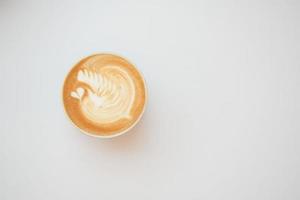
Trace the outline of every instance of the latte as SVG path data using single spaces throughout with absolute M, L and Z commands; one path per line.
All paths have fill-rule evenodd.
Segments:
M 123 58 L 112 54 L 96 54 L 83 59 L 72 68 L 65 80 L 63 88 L 63 102 L 67 114 L 73 123 L 84 132 L 92 136 L 105 137 L 112 137 L 125 132 L 135 125 L 143 113 L 146 101 L 146 91 L 144 79 L 138 71 L 130 62 Z

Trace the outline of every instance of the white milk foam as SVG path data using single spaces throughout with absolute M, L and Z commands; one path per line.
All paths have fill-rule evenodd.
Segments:
M 131 118 L 130 113 L 132 106 L 134 102 L 135 94 L 135 87 L 134 82 L 130 76 L 127 71 L 118 66 L 105 66 L 98 70 L 85 68 L 80 70 L 77 74 L 77 80 L 80 86 L 76 88 L 76 90 L 72 91 L 70 95 L 74 98 L 78 99 L 80 104 L 80 108 L 83 114 L 90 120 L 95 123 L 103 124 L 110 123 L 117 121 L 123 118 Z

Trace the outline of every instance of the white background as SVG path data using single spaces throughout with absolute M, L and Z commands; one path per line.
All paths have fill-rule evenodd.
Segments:
M 300 200 L 300 11 L 300 1 L 295 0 L 217 1 L 67 1 L 34 1 L 0 0 L 0 7 L 0 104 L 0 200 L 39 200 L 126 199 L 130 200 L 153 199 L 259 200 Z M 139 124 L 128 134 L 112 140 L 95 139 L 82 134 L 72 126 L 64 114 L 60 95 L 64 78 L 72 66 L 80 59 L 91 54 L 104 51 L 117 53 L 129 59 L 142 71 L 148 84 L 149 100 L 146 112 Z

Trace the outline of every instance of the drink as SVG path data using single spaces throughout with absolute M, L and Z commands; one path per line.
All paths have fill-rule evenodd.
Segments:
M 119 135 L 127 131 L 137 123 L 144 111 L 146 100 L 146 91 L 144 79 L 135 67 L 130 62 L 123 58 L 112 54 L 96 54 L 83 59 L 72 68 L 65 80 L 63 90 L 63 102 L 67 114 L 73 123 L 81 130 L 89 135 L 101 137 L 111 137 Z

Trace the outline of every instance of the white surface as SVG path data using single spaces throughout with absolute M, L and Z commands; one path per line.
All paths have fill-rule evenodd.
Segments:
M 300 2 L 295 0 L 283 1 L 139 1 L 18 1 L 2 0 L 0 4 L 0 66 L 1 72 L 0 87 L 1 91 L 0 172 L 0 200 L 79 199 L 142 199 L 275 200 L 300 200 L 300 135 L 300 80 L 300 23 Z M 85 56 L 102 51 L 115 52 L 126 57 L 138 66 L 145 76 L 149 90 L 149 104 L 142 121 L 128 134 L 114 140 L 102 140 L 85 136 L 75 129 L 64 115 L 60 95 L 63 79 L 74 63 Z

